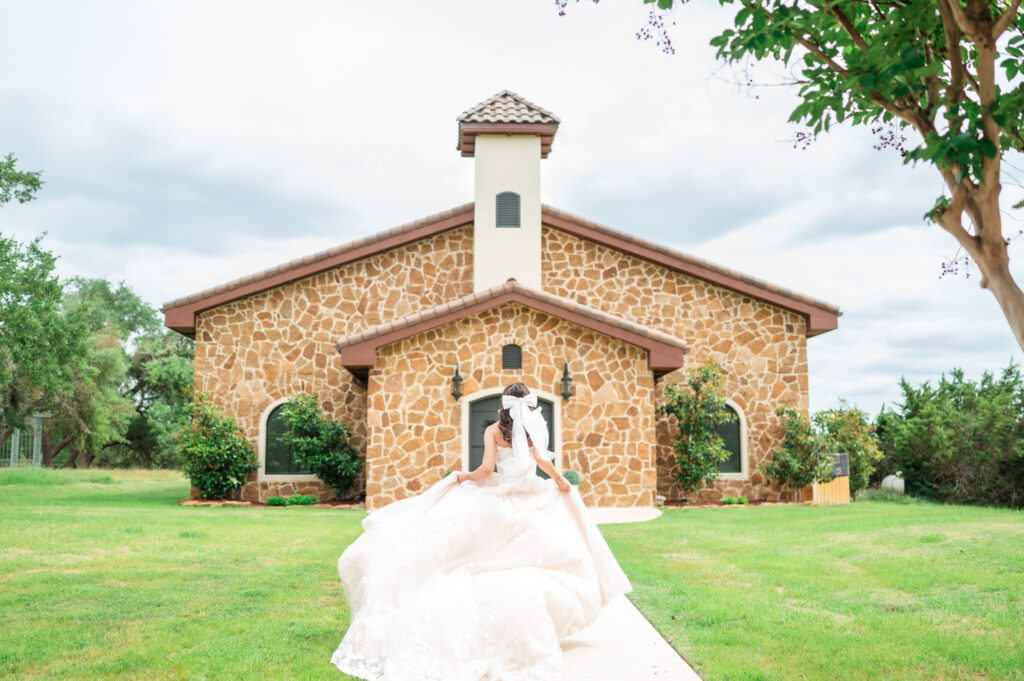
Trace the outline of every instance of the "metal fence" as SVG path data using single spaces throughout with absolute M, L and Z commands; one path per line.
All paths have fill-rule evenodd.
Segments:
M 0 467 L 14 467 L 30 464 L 39 468 L 42 464 L 42 422 L 46 415 L 37 413 L 31 420 L 28 427 L 15 429 L 0 449 Z

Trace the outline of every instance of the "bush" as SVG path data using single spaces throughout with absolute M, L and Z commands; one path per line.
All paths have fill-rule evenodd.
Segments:
M 794 499 L 798 499 L 799 490 L 815 482 L 827 482 L 833 479 L 834 459 L 827 451 L 828 440 L 822 435 L 815 431 L 811 424 L 798 412 L 788 405 L 782 405 L 777 408 L 775 413 L 782 418 L 784 429 L 783 441 L 776 447 L 771 461 L 758 463 L 758 468 L 766 475 L 784 484 L 788 484 L 794 489 Z
M 286 424 L 285 433 L 279 437 L 280 443 L 290 449 L 296 462 L 325 483 L 339 499 L 348 492 L 363 464 L 355 447 L 349 443 L 349 428 L 341 422 L 328 419 L 322 413 L 316 396 L 311 394 L 300 394 L 286 401 L 279 412 Z
M 266 499 L 266 504 L 272 506 L 284 506 L 286 503 L 285 499 L 279 496 L 271 496 Z
M 814 416 L 814 421 L 820 428 L 829 452 L 847 452 L 849 459 L 849 486 L 851 496 L 855 498 L 858 492 L 868 487 L 872 474 L 884 456 L 878 446 L 878 439 L 875 434 L 877 426 L 870 424 L 866 413 L 856 408 L 848 406 L 844 400 L 840 400 L 841 408 L 817 412 Z
M 963 503 L 1024 508 L 1024 383 L 1018 365 L 1012 360 L 998 378 L 988 371 L 983 372 L 980 382 L 965 380 L 962 369 L 953 369 L 949 378 L 943 374 L 937 387 L 931 387 L 927 380 L 917 389 L 901 378 L 902 402 L 895 410 L 884 410 L 879 414 L 880 438 L 886 459 L 882 467 L 888 471 L 902 471 L 906 493 L 948 503 Z
M 187 426 L 180 431 L 178 441 L 183 461 L 183 470 L 198 490 L 202 499 L 228 499 L 244 484 L 247 473 L 258 469 L 258 462 L 249 443 L 242 435 L 234 419 L 225 413 L 222 408 L 210 402 L 208 393 L 200 393 L 189 407 Z
M 575 471 L 570 470 L 563 473 L 563 477 L 571 484 L 575 486 L 579 485 L 581 481 L 581 475 Z
M 738 504 L 740 505 L 748 503 L 747 499 L 743 496 L 735 497 L 731 496 L 727 496 L 722 498 L 721 502 L 724 504 Z
M 731 455 L 717 431 L 718 425 L 732 421 L 735 417 L 727 408 L 721 392 L 721 384 L 724 377 L 715 359 L 710 358 L 690 375 L 688 381 L 688 389 L 669 382 L 665 388 L 665 402 L 657 406 L 658 413 L 674 416 L 679 432 L 672 443 L 680 469 L 676 474 L 676 482 L 683 491 L 697 490 L 721 478 L 717 467 Z
M 293 494 L 287 498 L 286 504 L 291 505 L 310 505 L 319 503 L 318 497 L 311 495 Z

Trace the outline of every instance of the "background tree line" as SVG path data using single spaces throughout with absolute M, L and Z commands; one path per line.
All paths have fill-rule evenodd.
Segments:
M 959 367 L 941 375 L 937 387 L 926 381 L 915 387 L 901 376 L 902 399 L 891 405 L 883 405 L 873 420 L 863 411 L 841 399 L 837 408 L 818 411 L 808 419 L 790 405 L 779 404 L 775 411 L 780 420 L 781 438 L 768 461 L 757 462 L 762 472 L 791 491 L 833 480 L 834 452 L 848 453 L 850 497 L 870 487 L 878 487 L 884 477 L 899 472 L 904 480 L 905 493 L 943 502 L 1024 508 L 1024 381 L 1020 367 L 1012 360 L 997 376 L 986 370 L 979 381 L 967 380 Z M 732 419 L 721 393 L 723 371 L 713 358 L 689 373 L 686 385 L 668 384 L 658 412 L 671 415 L 678 429 L 673 444 L 679 469 L 675 479 L 682 490 L 695 491 L 720 478 L 718 466 L 730 456 L 716 428 Z
M 80 467 L 99 466 L 179 467 L 180 463 L 174 440 L 175 431 L 185 421 L 187 404 L 192 400 L 194 342 L 162 327 L 158 310 L 145 302 L 123 282 L 116 285 L 104 279 L 77 277 L 61 280 L 55 273 L 56 256 L 40 246 L 41 236 L 26 245 L 0 233 L 0 450 L 18 427 L 24 427 L 36 413 L 50 413 L 43 426 L 43 465 Z M 20 170 L 12 153 L 0 160 L 0 207 L 14 199 L 23 204 L 34 199 L 42 185 L 41 172 Z
M 192 401 L 194 342 L 162 327 L 159 313 L 122 282 L 116 285 L 104 279 L 76 277 L 61 281 L 54 273 L 55 256 L 41 247 L 38 238 L 25 246 L 0 234 L 0 448 L 8 440 L 16 427 L 24 427 L 36 412 L 50 413 L 43 425 L 43 465 L 85 467 L 93 465 L 114 466 L 177 467 L 180 462 L 174 444 L 174 431 L 183 421 L 187 403 Z

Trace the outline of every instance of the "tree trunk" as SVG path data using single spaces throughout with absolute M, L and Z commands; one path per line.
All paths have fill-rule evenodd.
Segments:
M 48 453 L 44 447 L 43 462 L 43 466 L 51 466 L 54 459 L 63 449 L 73 441 L 76 436 L 73 434 L 68 436 L 49 452 Z
M 1020 347 L 1024 350 L 1024 293 L 1014 280 L 1009 270 L 1008 260 L 989 254 L 984 250 L 980 250 L 975 257 L 975 261 L 982 273 L 984 286 L 990 290 L 995 297 Z

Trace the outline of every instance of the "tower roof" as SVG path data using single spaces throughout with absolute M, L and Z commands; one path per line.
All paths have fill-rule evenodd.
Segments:
M 475 138 L 476 134 L 532 134 L 541 137 L 541 157 L 546 158 L 552 145 L 554 136 L 560 121 L 554 114 L 530 102 L 519 95 L 508 90 L 504 90 L 462 113 L 458 118 L 459 130 L 458 148 L 464 157 L 474 156 Z

